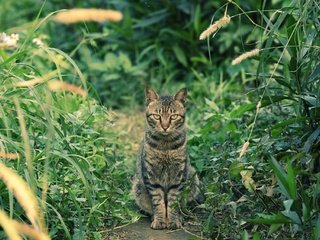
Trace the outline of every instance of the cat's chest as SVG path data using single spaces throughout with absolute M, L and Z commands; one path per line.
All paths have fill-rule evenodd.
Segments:
M 154 163 L 159 166 L 165 166 L 163 167 L 170 166 L 172 167 L 177 166 L 183 164 L 186 160 L 186 152 L 184 148 L 176 150 L 165 150 L 147 149 L 147 156 L 148 160 Z
M 148 165 L 148 170 L 149 178 L 152 183 L 156 183 L 161 185 L 161 186 L 165 187 L 169 186 L 173 184 L 179 183 L 187 162 L 187 158 L 186 153 L 184 149 L 176 150 L 170 150 L 164 151 L 152 149 L 152 150 L 148 149 L 147 152 L 146 160 L 149 164 Z

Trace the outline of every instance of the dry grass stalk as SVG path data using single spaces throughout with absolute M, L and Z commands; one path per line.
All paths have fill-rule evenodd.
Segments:
M 260 49 L 253 49 L 253 50 L 246 52 L 242 54 L 236 58 L 232 61 L 232 65 L 234 65 L 238 64 L 244 60 L 248 58 L 259 54 Z
M 256 111 L 259 112 L 261 107 L 261 103 L 262 105 L 261 100 L 257 103 L 256 107 Z
M 222 27 L 226 25 L 230 22 L 230 17 L 229 15 L 225 15 L 217 21 L 215 22 L 211 25 L 204 31 L 201 33 L 199 39 L 202 40 L 210 36 L 210 35 L 218 30 Z
M 246 152 L 248 148 L 249 144 L 249 143 L 247 140 L 242 147 L 242 148 L 239 155 L 240 158 L 245 155 Z
M 4 49 L 8 49 L 15 48 L 18 46 L 10 45 L 9 45 L 5 43 L 0 43 L 0 49 L 3 48 Z
M 36 230 L 30 226 L 26 224 L 20 223 L 14 220 L 12 221 L 13 225 L 18 232 L 22 235 L 28 236 L 29 237 L 35 240 L 50 240 L 50 237 L 46 234 L 42 232 L 40 232 Z
M 16 107 L 18 118 L 19 123 L 21 131 L 21 135 L 23 140 L 24 146 L 24 151 L 27 165 L 29 173 L 32 176 L 30 177 L 34 177 L 33 163 L 31 155 L 31 150 L 29 138 L 22 110 L 20 106 L 20 104 L 17 98 L 15 96 L 13 100 L 14 102 Z
M 53 71 L 41 77 L 37 77 L 31 80 L 25 81 L 17 82 L 12 85 L 15 87 L 30 87 L 47 81 L 55 76 L 56 76 L 56 71 Z
M 19 154 L 17 153 L 0 152 L 0 158 L 13 159 L 17 159 L 19 158 Z
M 34 196 L 30 188 L 24 180 L 15 172 L 0 162 L 0 178 L 5 184 L 9 190 L 15 197 L 21 206 L 25 211 L 27 216 L 32 224 L 37 229 L 41 228 L 39 218 L 40 220 L 39 214 L 40 216 L 39 209 L 36 197 Z
M 13 240 L 21 240 L 21 238 L 17 230 L 13 224 L 13 220 L 10 219 L 4 211 L 0 209 L 0 224 L 2 227 L 8 238 L 8 239 Z
M 113 10 L 95 9 L 86 9 L 76 8 L 57 13 L 53 18 L 54 21 L 63 23 L 68 24 L 80 22 L 91 21 L 101 22 L 108 21 L 112 21 L 117 22 L 121 20 L 122 20 L 122 13 L 118 11 Z
M 40 83 L 44 82 L 44 79 L 42 78 L 35 78 L 35 79 L 27 81 L 17 82 L 13 84 L 13 86 L 18 87 L 30 87 Z
M 86 97 L 87 96 L 87 92 L 81 88 L 75 85 L 68 83 L 60 81 L 50 81 L 49 83 L 48 81 L 48 86 L 49 90 L 54 91 L 61 91 L 65 90 L 68 91 L 81 95 L 82 97 Z

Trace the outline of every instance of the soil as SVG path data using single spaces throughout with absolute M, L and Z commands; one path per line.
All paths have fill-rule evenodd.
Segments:
M 202 239 L 195 235 L 186 231 L 182 229 L 176 230 L 170 231 L 172 230 L 154 230 L 150 228 L 150 220 L 147 218 L 141 218 L 138 222 L 128 225 L 120 229 L 115 230 L 107 234 L 104 239 L 107 240 L 145 240 L 197 240 Z

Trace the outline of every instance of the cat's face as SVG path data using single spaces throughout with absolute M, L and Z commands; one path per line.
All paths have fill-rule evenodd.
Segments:
M 184 127 L 185 113 L 185 101 L 187 93 L 187 90 L 184 88 L 178 91 L 175 95 L 171 96 L 159 96 L 155 91 L 148 87 L 147 87 L 145 92 L 146 102 L 146 116 L 147 122 L 149 129 L 162 135 L 169 135 L 177 131 L 178 131 Z

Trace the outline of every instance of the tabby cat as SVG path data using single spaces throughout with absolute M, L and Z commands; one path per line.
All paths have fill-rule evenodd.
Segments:
M 133 182 L 132 191 L 138 206 L 145 212 L 152 216 L 151 228 L 156 229 L 176 229 L 182 227 L 182 221 L 177 208 L 177 204 L 181 199 L 181 193 L 184 189 L 187 182 L 191 183 L 190 190 L 187 201 L 190 202 L 197 199 L 199 195 L 199 180 L 194 169 L 190 164 L 187 153 L 186 142 L 186 132 L 184 124 L 185 120 L 185 105 L 187 90 L 184 88 L 180 90 L 173 96 L 160 96 L 148 86 L 145 91 L 146 103 L 146 129 L 144 139 L 141 144 L 138 156 L 136 174 Z

